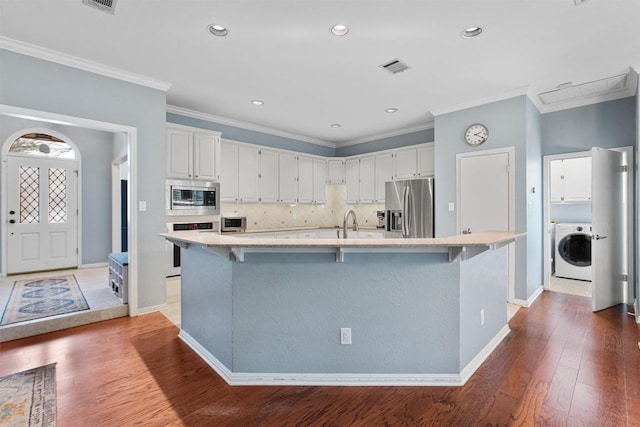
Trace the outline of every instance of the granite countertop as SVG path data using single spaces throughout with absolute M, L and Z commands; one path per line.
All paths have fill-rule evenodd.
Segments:
M 267 238 L 255 238 L 247 239 L 240 236 L 227 233 L 221 234 L 215 232 L 199 231 L 162 232 L 161 236 L 177 242 L 224 248 L 234 247 L 255 248 L 261 247 L 282 248 L 338 247 L 342 248 L 359 247 L 378 247 L 382 248 L 407 247 L 440 247 L 444 248 L 463 247 L 487 247 L 505 244 L 513 241 L 518 237 L 523 236 L 527 233 L 495 231 L 478 232 L 447 237 L 435 238 L 350 238 L 346 239 L 330 238 L 293 238 L 287 239 Z

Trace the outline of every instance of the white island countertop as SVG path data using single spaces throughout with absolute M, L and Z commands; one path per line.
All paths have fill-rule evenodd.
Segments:
M 459 259 L 467 259 L 487 250 L 498 248 L 513 242 L 527 233 L 495 231 L 489 231 L 458 235 L 449 237 L 431 238 L 349 238 L 345 239 L 331 238 L 296 238 L 284 239 L 260 237 L 248 238 L 208 231 L 180 231 L 174 232 L 160 233 L 166 239 L 179 246 L 185 248 L 189 245 L 198 245 L 204 247 L 213 253 L 227 259 L 240 262 L 244 261 L 244 254 L 252 252 L 280 252 L 284 253 L 303 252 L 336 252 L 336 261 L 342 262 L 346 252 L 417 252 L 448 253 L 450 262 Z

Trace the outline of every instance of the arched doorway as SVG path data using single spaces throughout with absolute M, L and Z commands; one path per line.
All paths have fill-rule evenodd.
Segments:
M 78 256 L 79 222 L 78 217 L 79 195 L 78 186 L 80 170 L 80 154 L 75 145 L 61 134 L 48 130 L 40 132 L 28 130 L 5 142 L 6 164 L 7 175 L 3 183 L 3 193 L 7 195 L 7 227 L 6 246 L 7 274 L 11 274 L 78 267 Z

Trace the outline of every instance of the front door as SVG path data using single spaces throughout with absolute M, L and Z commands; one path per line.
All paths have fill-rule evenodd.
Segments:
M 78 205 L 78 180 L 77 161 L 36 157 L 28 157 L 8 155 L 7 160 L 7 214 L 7 274 L 78 267 Z
M 599 311 L 624 302 L 624 284 L 622 275 L 625 270 L 626 261 L 624 251 L 625 244 L 624 240 L 626 203 L 624 190 L 627 171 L 623 167 L 624 157 L 623 153 L 617 151 L 598 148 L 592 148 L 592 155 L 592 268 L 593 279 L 592 284 L 592 311 Z

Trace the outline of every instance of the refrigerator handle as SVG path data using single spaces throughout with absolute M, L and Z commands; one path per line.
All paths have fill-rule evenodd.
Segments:
M 402 229 L 403 237 L 409 237 L 409 225 L 411 220 L 410 215 L 410 189 L 408 185 L 404 187 L 403 196 L 403 208 Z

